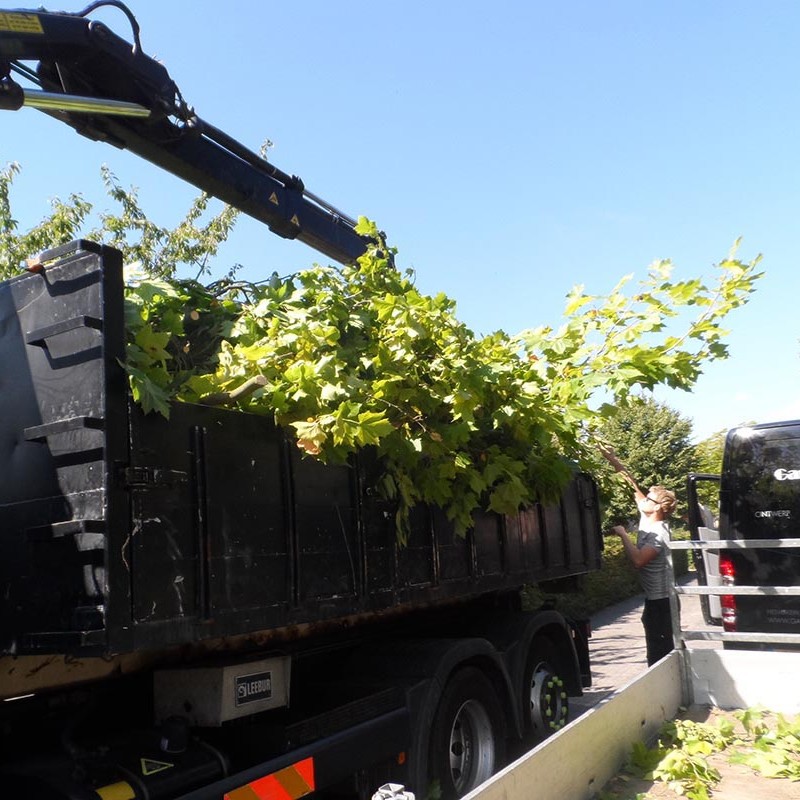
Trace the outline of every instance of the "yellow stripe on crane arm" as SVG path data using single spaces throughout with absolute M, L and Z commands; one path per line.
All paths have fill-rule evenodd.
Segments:
M 17 33 L 40 34 L 44 33 L 39 16 L 35 14 L 8 12 L 0 12 L 0 31 L 8 31 Z

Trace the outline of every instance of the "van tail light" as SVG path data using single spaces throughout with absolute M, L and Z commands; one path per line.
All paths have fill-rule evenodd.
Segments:
M 729 632 L 736 632 L 737 628 L 737 616 L 736 595 L 721 595 L 720 600 L 722 622 L 724 631 Z M 731 586 L 735 584 L 735 567 L 729 556 L 721 554 L 719 560 L 719 568 L 722 586 Z

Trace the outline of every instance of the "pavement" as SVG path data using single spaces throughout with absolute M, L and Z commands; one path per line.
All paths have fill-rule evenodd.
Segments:
M 644 633 L 641 622 L 644 599 L 643 595 L 639 595 L 602 610 L 592 617 L 592 636 L 589 642 L 592 671 L 592 686 L 584 691 L 583 697 L 570 697 L 571 718 L 575 718 L 599 703 L 640 675 L 647 669 Z M 699 596 L 682 595 L 680 599 L 681 609 L 681 629 L 686 630 L 716 630 L 704 622 Z M 712 647 L 721 646 L 719 642 L 691 642 L 692 647 Z M 680 582 L 685 585 L 696 584 L 695 572 L 691 572 Z

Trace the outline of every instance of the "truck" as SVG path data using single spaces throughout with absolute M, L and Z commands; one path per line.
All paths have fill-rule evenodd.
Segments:
M 172 403 L 169 419 L 144 412 L 132 399 L 126 377 L 123 266 L 119 251 L 82 239 L 38 254 L 25 272 L 0 284 L 0 753 L 0 792 L 5 796 L 107 800 L 244 800 L 317 796 L 366 797 L 387 780 L 399 781 L 421 796 L 460 797 L 481 783 L 520 750 L 564 727 L 569 719 L 569 699 L 591 683 L 587 626 L 547 606 L 525 610 L 523 587 L 536 583 L 547 592 L 578 591 L 585 575 L 601 567 L 602 543 L 597 485 L 577 469 L 557 502 L 528 506 L 513 514 L 477 513 L 464 537 L 440 509 L 420 505 L 412 510 L 407 543 L 397 543 L 394 506 L 374 491 L 380 468 L 367 449 L 335 467 L 303 456 L 288 433 L 263 416 L 211 405 Z M 307 190 L 303 184 L 195 115 L 161 64 L 143 53 L 134 14 L 116 1 L 132 23 L 133 45 L 89 17 L 97 2 L 78 14 L 17 10 L 0 12 L 0 108 L 36 107 L 92 138 L 129 149 L 265 223 L 275 234 L 300 240 L 339 262 L 352 262 L 367 246 L 351 218 Z
M 757 647 L 794 646 L 789 642 L 780 642 L 781 635 L 800 633 L 800 602 L 797 597 L 786 593 L 784 587 L 800 586 L 800 551 L 791 541 L 798 538 L 798 520 L 800 516 L 800 421 L 795 420 L 740 426 L 727 432 L 724 444 L 721 474 L 694 473 L 688 476 L 689 528 L 693 541 L 726 541 L 729 546 L 704 550 L 697 562 L 700 581 L 710 586 L 770 586 L 770 593 L 736 594 L 732 590 L 704 603 L 706 622 L 720 625 L 729 633 L 763 633 L 773 637 L 770 642 L 727 643 L 726 646 Z M 742 544 L 748 541 L 759 542 L 762 546 L 750 549 Z M 704 508 L 712 513 L 703 519 Z

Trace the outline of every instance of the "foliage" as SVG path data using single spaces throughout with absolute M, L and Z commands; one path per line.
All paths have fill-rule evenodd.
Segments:
M 550 389 L 554 405 L 564 411 L 561 441 L 565 444 L 600 417 L 616 412 L 614 406 L 626 404 L 633 388 L 650 390 L 659 384 L 689 390 L 700 375 L 704 364 L 728 354 L 722 322 L 729 313 L 746 302 L 761 274 L 756 272 L 760 257 L 746 264 L 736 258 L 737 242 L 727 258 L 719 263 L 717 281 L 708 287 L 698 278 L 681 281 L 671 281 L 673 266 L 668 259 L 651 264 L 646 278 L 627 295 L 623 291 L 632 281 L 632 275 L 625 276 L 607 296 L 586 295 L 583 286 L 576 286 L 568 296 L 564 324 L 556 331 L 544 326 L 522 333 L 520 338 L 539 375 Z M 595 413 L 594 402 L 602 391 L 607 402 Z M 669 323 L 677 327 L 684 325 L 682 332 L 675 333 Z
M 769 778 L 786 778 L 793 781 L 800 781 L 800 717 L 790 721 L 782 715 L 777 714 L 774 728 L 767 724 L 764 711 L 760 709 L 747 709 L 735 714 L 753 741 L 752 748 L 735 753 L 730 759 L 735 763 L 740 763 Z
M 693 800 L 708 800 L 721 778 L 719 770 L 707 761 L 711 755 L 724 753 L 729 763 L 745 765 L 768 778 L 780 778 L 796 781 L 800 780 L 800 717 L 791 720 L 779 714 L 774 715 L 762 709 L 752 708 L 734 712 L 733 717 L 741 723 L 742 731 L 738 730 L 734 722 L 722 716 L 715 724 L 697 722 L 690 719 L 678 719 L 664 723 L 657 744 L 651 748 L 640 742 L 634 743 L 625 772 L 647 780 L 665 782 L 678 795 Z M 601 800 L 618 800 L 620 794 L 607 789 L 600 794 Z M 636 800 L 649 795 L 638 793 Z
M 500 512 L 511 512 L 523 504 L 555 496 L 569 472 L 565 459 L 589 464 L 590 435 L 602 416 L 588 407 L 600 374 L 613 373 L 612 387 L 628 405 L 632 380 L 660 380 L 688 385 L 697 365 L 690 350 L 679 350 L 673 336 L 649 346 L 622 345 L 628 361 L 647 356 L 662 365 L 646 374 L 620 365 L 620 350 L 590 344 L 575 337 L 603 332 L 607 339 L 617 333 L 585 321 L 608 315 L 571 298 L 574 317 L 559 333 L 541 331 L 511 338 L 500 331 L 479 339 L 455 317 L 455 303 L 444 295 L 425 297 L 414 286 L 410 273 L 400 273 L 373 223 L 362 219 L 358 231 L 374 242 L 356 264 L 339 268 L 316 267 L 280 281 L 249 287 L 229 336 L 222 341 L 216 373 L 190 376 L 177 391 L 181 399 L 201 401 L 205 394 L 233 392 L 257 375 L 264 384 L 238 402 L 246 410 L 274 415 L 278 423 L 295 428 L 299 448 L 323 461 L 340 461 L 359 448 L 373 446 L 384 468 L 383 495 L 398 502 L 398 529 L 403 532 L 409 508 L 420 501 L 441 505 L 462 532 L 470 525 L 472 512 L 479 506 Z M 728 311 L 740 304 L 756 279 L 754 267 L 728 261 L 717 294 Z M 637 310 L 617 292 L 612 299 L 629 341 L 659 328 L 652 315 Z M 718 326 L 693 325 L 704 359 L 722 355 Z M 665 293 L 680 303 L 684 285 L 667 289 L 659 271 L 662 324 L 673 312 L 664 305 Z M 638 300 L 650 308 L 656 303 L 653 287 Z M 705 294 L 694 282 L 690 305 Z M 682 462 L 673 452 L 673 468 L 685 475 Z M 703 315 L 714 319 L 719 310 L 704 309 Z M 163 371 L 168 361 L 162 358 L 157 367 Z
M 720 475 L 722 468 L 722 459 L 726 434 L 726 430 L 721 430 L 711 435 L 694 446 L 694 465 L 695 471 L 702 473 Z
M 196 375 L 215 371 L 218 361 L 218 351 L 223 338 L 229 335 L 234 321 L 238 318 L 238 305 L 229 298 L 231 290 L 227 280 L 207 287 L 191 279 L 170 281 L 154 276 L 137 265 L 130 265 L 125 268 L 126 293 L 125 314 L 127 337 L 127 369 L 133 396 L 146 413 L 153 411 L 169 416 L 169 402 L 186 390 L 186 384 Z
M 118 214 L 105 211 L 100 213 L 101 226 L 89 234 L 89 238 L 121 250 L 124 264 L 136 264 L 144 275 L 168 279 L 175 276 L 181 266 L 189 266 L 198 278 L 210 273 L 212 260 L 217 256 L 220 245 L 227 240 L 240 214 L 238 210 L 226 205 L 206 222 L 211 197 L 204 193 L 196 197 L 183 219 L 176 227 L 171 229 L 152 222 L 141 207 L 136 189 L 125 190 L 108 168 L 103 166 L 101 173 L 109 197 L 121 208 Z
M 727 431 L 723 430 L 713 434 L 695 445 L 694 450 L 694 472 L 711 475 L 720 475 L 722 470 L 722 463 L 725 440 Z M 697 481 L 697 488 L 698 499 L 716 515 L 719 507 L 719 484 L 715 481 Z
M 695 469 L 694 451 L 691 445 L 691 422 L 666 405 L 647 397 L 634 397 L 625 405 L 619 407 L 616 414 L 603 420 L 600 430 L 603 438 L 612 444 L 623 462 L 630 470 L 645 493 L 651 485 L 664 485 L 678 494 L 679 504 L 674 515 L 677 520 L 685 516 L 686 507 L 683 498 L 686 475 Z M 638 519 L 630 485 L 620 480 L 605 480 L 604 525 L 607 527 L 620 521 L 628 522 Z M 595 471 L 611 475 L 611 468 L 603 462 Z
M 676 720 L 665 725 L 658 745 L 650 750 L 641 741 L 634 744 L 630 762 L 632 769 L 647 779 L 665 782 L 679 794 L 693 800 L 709 800 L 709 791 L 720 779 L 720 772 L 708 764 L 708 756 L 726 747 L 730 740 L 729 731 L 715 730 L 710 726 L 683 720 Z
M 238 211 L 227 206 L 203 224 L 202 219 L 208 215 L 209 196 L 203 193 L 196 198 L 182 221 L 173 229 L 157 225 L 150 221 L 139 203 L 136 190 L 122 188 L 113 174 L 105 167 L 100 171 L 109 196 L 120 206 L 120 213 L 100 212 L 100 227 L 84 232 L 94 208 L 78 194 L 71 194 L 68 201 L 51 200 L 51 214 L 27 232 L 17 233 L 18 223 L 13 216 L 11 204 L 11 188 L 21 168 L 13 162 L 0 171 L 0 280 L 14 277 L 28 258 L 82 236 L 121 250 L 125 264 L 136 264 L 150 277 L 173 278 L 181 266 L 189 266 L 198 276 L 209 273 L 211 260 L 217 255 L 220 246 L 228 237 L 239 215 Z
M 77 194 L 71 194 L 67 203 L 56 199 L 51 202 L 51 214 L 25 233 L 17 233 L 18 221 L 13 217 L 10 199 L 10 191 L 15 177 L 20 171 L 19 165 L 13 162 L 0 170 L 0 281 L 9 278 L 19 273 L 22 264 L 31 256 L 43 250 L 64 244 L 76 238 L 91 210 L 91 206 Z
M 297 444 L 309 455 L 328 462 L 341 461 L 360 448 L 372 448 L 384 469 L 379 491 L 397 504 L 401 536 L 410 507 L 422 501 L 442 506 L 461 532 L 471 525 L 471 514 L 478 506 L 504 513 L 558 493 L 575 463 L 592 466 L 593 439 L 601 422 L 630 401 L 631 392 L 661 384 L 689 389 L 706 361 L 727 356 L 721 320 L 746 301 L 758 278 L 757 260 L 744 264 L 733 253 L 719 264 L 716 280 L 708 287 L 698 279 L 672 282 L 670 262 L 653 264 L 646 279 L 626 295 L 630 276 L 622 280 L 607 297 L 586 295 L 580 286 L 569 294 L 564 323 L 557 331 L 542 326 L 513 337 L 499 331 L 479 339 L 456 317 L 454 301 L 444 295 L 424 296 L 414 286 L 412 272 L 400 272 L 374 224 L 362 218 L 357 230 L 373 243 L 356 263 L 341 268 L 317 266 L 289 277 L 255 285 L 235 281 L 234 271 L 211 285 L 175 278 L 178 264 L 191 266 L 199 280 L 235 222 L 236 213 L 227 208 L 203 226 L 208 200 L 201 196 L 178 227 L 172 230 L 153 224 L 140 208 L 135 190 L 127 191 L 105 170 L 106 189 L 122 211 L 102 214 L 101 240 L 120 248 L 129 267 L 127 301 L 128 369 L 132 391 L 145 410 L 168 415 L 171 400 L 228 402 L 251 412 L 267 414 L 296 433 Z M 60 241 L 73 237 L 89 208 L 74 201 L 73 217 L 61 205 L 49 231 Z M 1 175 L 6 250 L 18 254 L 32 243 L 16 235 L 7 198 L 14 171 Z
M 571 471 L 548 431 L 549 420 L 540 383 L 529 379 L 529 370 L 510 339 L 501 333 L 479 339 L 454 316 L 454 302 L 445 296 L 426 297 L 415 288 L 408 275 L 394 269 L 387 248 L 377 241 L 354 266 L 316 267 L 286 279 L 248 287 L 246 297 L 238 286 L 238 316 L 221 344 L 215 373 L 189 375 L 177 388 L 179 398 L 198 401 L 209 395 L 235 391 L 255 374 L 264 383 L 238 403 L 254 413 L 271 413 L 279 424 L 295 429 L 298 445 L 307 453 L 328 462 L 342 461 L 358 448 L 372 447 L 383 467 L 382 495 L 398 502 L 398 529 L 404 531 L 408 510 L 419 501 L 442 506 L 462 532 L 471 524 L 472 511 L 482 503 L 495 512 L 512 512 L 521 504 L 554 497 Z M 181 321 L 187 310 L 180 295 L 143 280 L 129 292 L 140 316 L 130 315 L 129 328 L 141 360 L 148 357 L 157 373 L 152 382 L 134 375 L 135 390 L 140 397 L 155 397 L 158 405 L 168 381 L 166 341 L 181 336 Z M 374 225 L 363 220 L 360 232 L 378 239 Z

